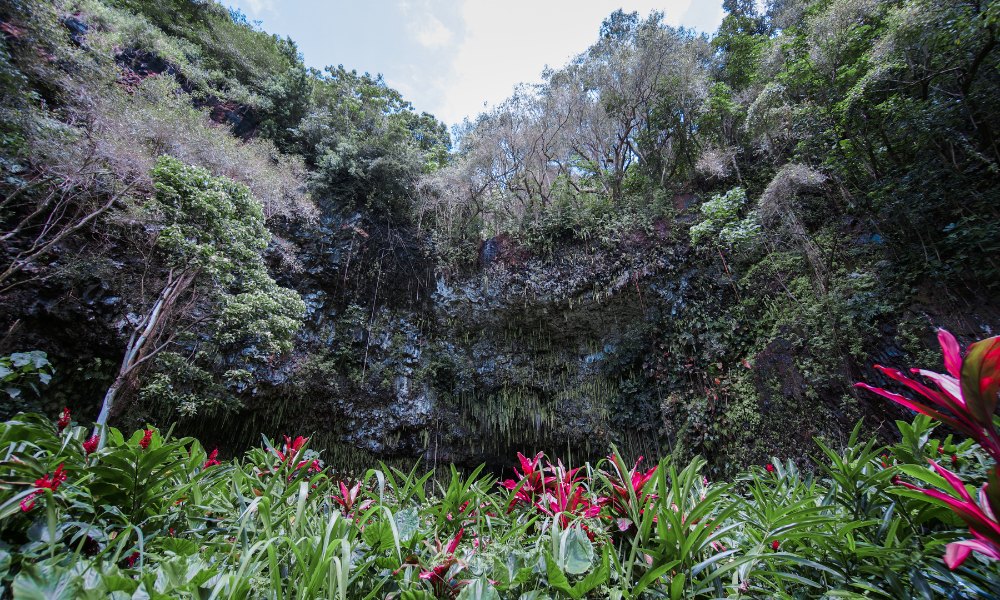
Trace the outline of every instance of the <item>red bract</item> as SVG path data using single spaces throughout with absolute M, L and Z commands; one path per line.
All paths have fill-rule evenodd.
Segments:
M 216 447 L 208 457 L 208 459 L 204 464 L 203 468 L 207 468 L 214 465 L 218 465 L 221 463 L 217 459 L 218 454 L 218 450 Z
M 938 337 L 944 356 L 947 375 L 918 369 L 910 370 L 933 380 L 941 391 L 935 391 L 907 377 L 900 371 L 876 365 L 879 370 L 917 392 L 951 414 L 945 414 L 939 410 L 894 393 L 862 383 L 855 384 L 945 423 L 974 439 L 996 462 L 1000 462 L 1000 436 L 993 421 L 1000 390 L 1000 335 L 970 345 L 963 359 L 956 338 L 943 329 L 938 329 Z M 950 569 L 958 568 L 972 550 L 1000 560 L 1000 525 L 995 518 L 1000 512 L 1000 467 L 994 464 L 988 475 L 989 482 L 982 487 L 978 505 L 969 495 L 959 478 L 936 463 L 928 460 L 962 499 L 960 500 L 940 491 L 920 488 L 904 482 L 898 483 L 945 502 L 968 524 L 975 539 L 948 544 L 945 560 Z M 957 465 L 957 456 L 952 456 L 953 465 Z M 939 451 L 944 454 L 943 446 Z
M 773 464 L 770 464 L 770 463 L 766 465 L 766 469 L 768 473 L 773 473 L 775 470 Z
M 779 549 L 780 545 L 778 541 L 776 540 L 775 539 L 772 543 L 772 548 L 775 552 L 776 551 Z
M 57 423 L 57 431 L 62 432 L 71 422 L 70 411 L 68 408 L 64 408 L 62 412 L 61 416 Z
M 151 441 L 153 430 L 144 430 L 144 437 L 140 440 L 139 445 L 145 451 L 149 446 Z
M 140 556 L 140 552 L 134 552 L 128 557 L 125 560 L 127 568 L 132 568 Z
M 35 491 L 30 494 L 20 502 L 20 507 L 23 512 L 30 511 L 33 507 L 37 496 L 44 493 L 40 490 L 49 489 L 55 492 L 61 483 L 66 480 L 67 476 L 61 464 L 52 475 L 46 475 L 34 482 Z
M 97 448 L 99 441 L 99 435 L 95 435 L 87 441 L 82 444 L 85 451 L 88 456 L 94 452 Z

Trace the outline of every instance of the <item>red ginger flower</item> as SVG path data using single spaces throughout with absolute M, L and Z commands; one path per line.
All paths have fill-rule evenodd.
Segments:
M 87 456 L 91 454 L 96 451 L 99 441 L 99 437 L 96 433 L 92 438 L 82 444 Z
M 778 541 L 776 540 L 774 540 L 771 545 L 773 550 L 776 551 L 779 549 L 780 545 Z
M 140 554 L 137 550 L 130 555 L 130 556 L 125 559 L 126 560 L 127 568 L 132 568 L 140 556 Z
M 766 469 L 768 473 L 773 473 L 775 469 L 774 468 L 773 464 L 770 464 L 770 463 L 766 465 Z
M 55 493 L 61 483 L 66 480 L 67 476 L 63 468 L 63 464 L 60 465 L 51 476 L 47 475 L 35 481 L 34 484 L 35 491 L 30 494 L 20 502 L 20 507 L 23 512 L 30 511 L 33 507 L 37 496 L 43 493 L 42 489 L 49 489 Z
M 153 432 L 152 430 L 144 430 L 144 437 L 140 440 L 139 445 L 143 450 L 146 450 L 150 444 Z
M 208 457 L 208 460 L 204 464 L 203 468 L 207 468 L 214 465 L 218 465 L 221 463 L 217 459 L 218 454 L 218 450 L 216 447 Z
M 58 431 L 61 432 L 71 423 L 70 411 L 68 408 L 64 408 L 56 426 Z

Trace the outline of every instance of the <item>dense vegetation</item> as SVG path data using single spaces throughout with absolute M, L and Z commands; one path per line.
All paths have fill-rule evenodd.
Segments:
M 308 69 L 294 41 L 267 34 L 241 14 L 210 0 L 12 0 L 0 4 L 0 377 L 4 385 L 0 579 L 7 595 L 19 597 L 150 597 L 453 598 L 660 597 L 1000 597 L 996 584 L 998 457 L 994 342 L 982 342 L 963 359 L 981 371 L 967 375 L 957 345 L 993 335 L 1000 326 L 1000 84 L 996 43 L 1000 3 L 957 0 L 726 0 L 723 24 L 713 36 L 667 25 L 662 15 L 613 12 L 587 50 L 495 108 L 452 128 L 413 107 L 379 77 L 342 66 Z M 929 367 L 945 360 L 948 375 L 919 372 L 942 386 L 936 393 L 877 363 Z M 909 386 L 932 404 L 862 391 L 856 381 Z M 538 453 L 505 485 L 514 455 Z M 940 459 L 958 475 L 928 468 L 926 458 Z M 656 470 L 632 468 L 643 454 Z
M 3 425 L 0 442 L 9 448 L 2 470 L 0 577 L 17 598 L 391 598 L 419 599 L 696 598 L 1000 598 L 1000 525 L 993 515 L 1000 509 L 999 418 L 984 415 L 996 405 L 1000 376 L 1000 337 L 971 346 L 964 360 L 952 335 L 941 333 L 949 374 L 923 373 L 940 384 L 940 393 L 912 383 L 935 407 L 897 399 L 956 426 L 971 437 L 965 442 L 930 438 L 936 425 L 923 414 L 911 424 L 899 421 L 903 441 L 888 449 L 859 441 L 859 423 L 841 454 L 820 443 L 819 476 L 801 473 L 791 461 L 753 468 L 730 483 L 710 482 L 703 474 L 704 458 L 680 468 L 667 457 L 649 469 L 625 463 L 616 450 L 604 461 L 579 467 L 519 454 L 521 470 L 498 486 L 478 468 L 466 477 L 451 466 L 447 485 L 428 490 L 429 474 L 382 468 L 354 474 L 328 469 L 303 437 L 255 449 L 233 462 L 221 462 L 191 438 L 176 439 L 155 429 L 138 430 L 128 439 L 112 427 L 104 448 L 66 412 L 56 424 L 39 415 L 23 414 Z M 985 485 L 976 501 L 957 476 Z M 932 460 L 949 455 L 953 473 Z M 961 540 L 963 520 L 976 539 Z M 920 489 L 913 478 L 945 491 Z M 954 417 L 936 412 L 946 406 Z

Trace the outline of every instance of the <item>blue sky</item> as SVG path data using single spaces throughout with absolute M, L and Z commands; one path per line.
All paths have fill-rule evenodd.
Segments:
M 400 91 L 416 110 L 430 112 L 450 126 L 459 122 L 503 101 L 519 82 L 536 82 L 546 64 L 557 69 L 596 40 L 602 20 L 619 8 L 645 16 L 652 10 L 663 10 L 666 22 L 714 34 L 723 16 L 721 0 L 662 0 L 658 3 L 629 0 L 606 1 L 592 0 L 381 0 L 356 1 L 284 0 L 221 0 L 226 4 L 243 11 L 251 21 L 261 21 L 263 30 L 296 40 L 308 66 L 319 68 L 341 64 L 358 72 L 381 73 L 388 85 Z

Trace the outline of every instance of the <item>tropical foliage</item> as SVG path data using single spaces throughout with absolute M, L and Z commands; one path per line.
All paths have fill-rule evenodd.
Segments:
M 482 465 L 466 476 L 451 466 L 447 485 L 428 490 L 429 476 L 381 466 L 362 473 L 337 473 L 325 467 L 303 437 L 265 445 L 231 461 L 221 461 L 192 438 L 177 439 L 150 427 L 127 438 L 113 428 L 103 449 L 66 411 L 57 424 L 37 414 L 20 414 L 0 428 L 0 444 L 8 449 L 0 468 L 2 480 L 0 579 L 12 598 L 392 598 L 449 600 L 479 598 L 809 598 L 999 598 L 1000 592 L 995 407 L 1000 374 L 1000 337 L 973 344 L 963 358 L 952 335 L 940 332 L 949 375 L 916 371 L 940 384 L 938 393 L 889 369 L 882 370 L 947 409 L 953 417 L 884 390 L 867 387 L 924 412 L 912 423 L 898 422 L 903 441 L 889 449 L 859 440 L 860 422 L 840 453 L 818 441 L 817 474 L 801 472 L 791 461 L 752 468 L 729 483 L 708 481 L 701 458 L 680 466 L 667 457 L 648 470 L 625 464 L 617 451 L 598 464 L 570 468 L 539 453 L 530 459 L 520 454 L 514 478 L 499 483 L 482 476 Z M 933 439 L 929 415 L 968 433 L 970 440 Z M 959 477 L 988 480 L 974 500 Z M 954 473 L 925 457 L 950 454 Z M 963 521 L 976 539 L 964 539 Z

